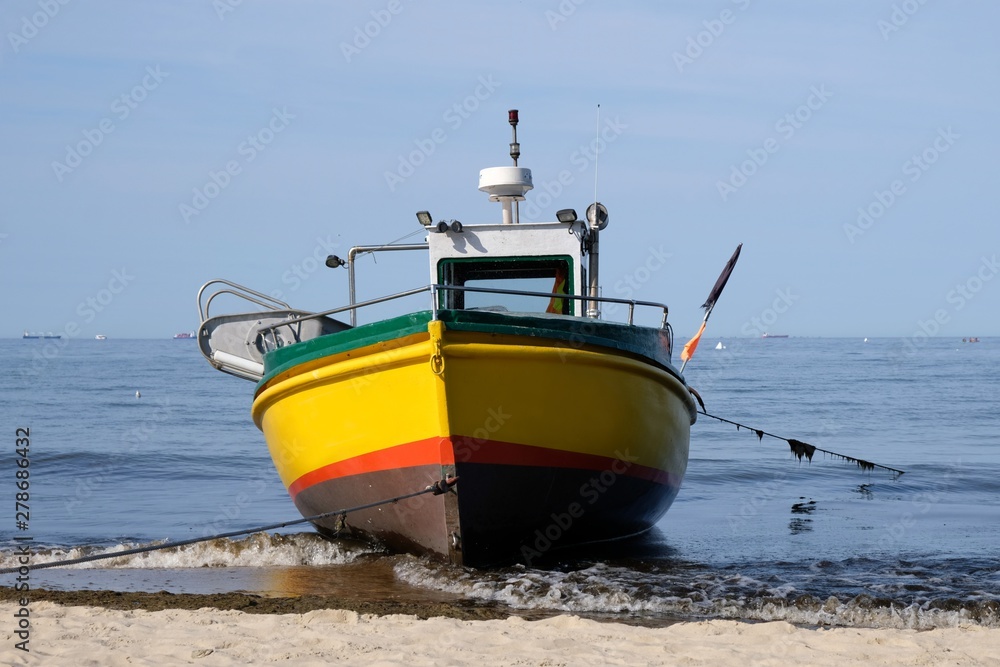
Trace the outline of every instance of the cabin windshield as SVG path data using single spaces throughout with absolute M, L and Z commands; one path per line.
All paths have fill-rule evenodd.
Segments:
M 454 259 L 443 259 L 439 264 L 439 280 L 443 285 L 536 292 L 547 294 L 573 294 L 571 260 L 567 257 L 541 257 L 537 258 Z M 520 312 L 543 312 L 563 314 L 572 314 L 572 300 L 549 296 L 531 296 L 508 294 L 454 291 L 446 291 L 441 293 L 441 307 L 451 309 L 475 309 Z

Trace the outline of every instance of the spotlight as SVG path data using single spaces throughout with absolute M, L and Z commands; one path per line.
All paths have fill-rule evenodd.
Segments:
M 573 209 L 564 209 L 557 211 L 556 216 L 559 221 L 564 223 L 573 222 L 577 221 L 577 212 Z
M 418 211 L 416 214 L 418 220 L 423 227 L 428 227 L 432 226 L 432 218 L 431 214 L 427 211 Z
M 444 233 L 448 231 L 449 227 L 448 223 L 444 221 L 437 222 L 437 231 L 440 233 Z
M 463 226 L 461 222 L 454 219 L 451 223 L 451 230 L 455 233 L 463 233 Z
M 325 263 L 327 267 L 332 268 L 338 268 L 346 264 L 345 260 L 341 259 L 336 255 L 329 255 L 326 259 Z

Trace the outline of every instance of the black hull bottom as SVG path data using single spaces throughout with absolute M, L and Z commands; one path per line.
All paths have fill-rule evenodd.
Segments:
M 411 492 L 455 473 L 460 479 L 453 491 L 442 496 L 423 495 L 401 502 L 350 514 L 343 522 L 335 516 L 316 523 L 321 533 L 371 537 L 394 550 L 420 554 L 433 554 L 469 567 L 499 566 L 519 562 L 531 565 L 587 544 L 629 538 L 647 532 L 666 512 L 679 491 L 679 485 L 666 485 L 607 470 L 599 471 L 566 468 L 470 463 L 458 463 L 455 467 L 433 465 L 366 473 L 322 482 L 300 492 L 294 501 L 304 516 L 356 506 Z

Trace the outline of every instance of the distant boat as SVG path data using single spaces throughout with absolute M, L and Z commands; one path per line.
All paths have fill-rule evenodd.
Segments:
M 107 338 L 107 336 L 103 334 L 97 334 L 95 337 L 96 340 L 106 340 Z
M 780 334 L 773 334 L 767 333 L 765 332 L 762 336 L 762 338 L 786 338 L 790 337 L 788 335 Z
M 24 330 L 22 338 L 25 339 L 60 339 L 62 335 L 52 334 L 51 332 L 47 333 L 30 333 L 26 330 Z
M 867 343 L 870 340 L 866 337 L 865 337 L 863 342 Z
M 194 332 L 184 332 L 173 335 L 173 339 L 178 340 L 195 339 L 195 335 Z
M 720 340 L 715 347 L 714 349 L 719 350 L 721 350 L 726 349 L 722 342 Z

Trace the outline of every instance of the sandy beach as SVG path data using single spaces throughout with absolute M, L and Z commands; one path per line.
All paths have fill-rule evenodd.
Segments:
M 252 664 L 477 665 L 820 665 L 1000 665 L 1000 629 L 971 626 L 923 631 L 849 628 L 817 629 L 800 628 L 784 622 L 752 623 L 719 620 L 677 623 L 668 627 L 648 628 L 589 620 L 566 614 L 534 621 L 520 617 L 488 618 L 501 615 L 499 610 L 425 610 L 421 613 L 383 615 L 317 606 L 303 613 L 290 612 L 297 603 L 289 600 L 249 605 L 255 612 L 232 609 L 217 598 L 215 606 L 196 609 L 170 608 L 172 599 L 184 606 L 198 603 L 197 596 L 108 594 L 120 608 L 34 600 L 30 607 L 30 654 L 18 649 L 13 620 L 19 606 L 9 601 L 0 603 L 0 617 L 8 620 L 1 632 L 0 663 L 14 665 L 196 665 L 215 666 Z M 82 592 L 63 595 L 94 598 L 94 593 Z M 230 596 L 235 605 L 251 596 Z M 272 613 L 258 613 L 271 604 Z

